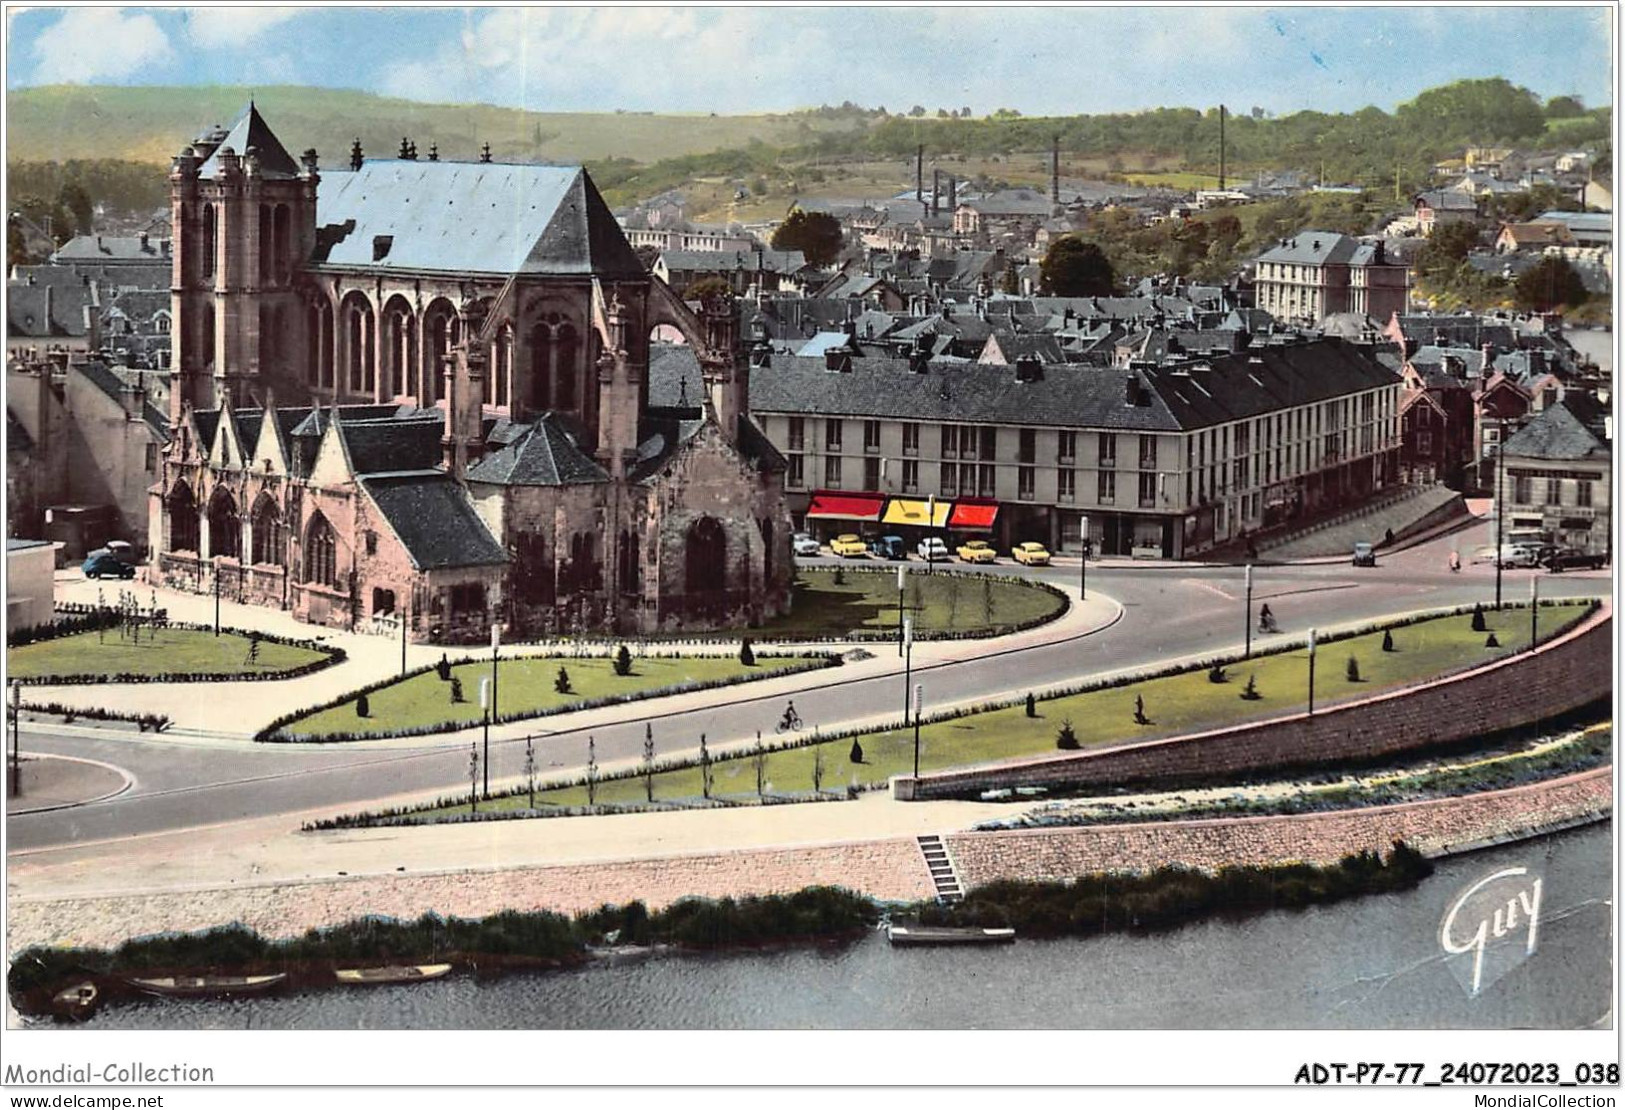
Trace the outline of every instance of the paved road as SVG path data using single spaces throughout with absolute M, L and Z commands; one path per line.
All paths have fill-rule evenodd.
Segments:
M 367 800 L 442 788 L 449 794 L 467 789 L 467 747 L 438 743 L 411 750 L 250 745 L 238 741 L 119 735 L 65 735 L 42 728 L 23 730 L 27 749 L 96 759 L 125 768 L 135 777 L 135 787 L 112 800 L 60 812 L 12 816 L 8 822 L 9 849 L 17 850 L 178 829 L 322 808 L 337 812 L 361 808 Z M 928 691 L 951 692 L 955 700 L 1007 694 L 1173 657 L 1239 648 L 1244 632 L 1243 570 L 1233 567 L 1091 567 L 1088 586 L 1121 602 L 1125 617 L 1112 627 L 1070 642 L 989 654 L 924 670 Z M 1480 564 L 1452 574 L 1446 564 L 1453 546 L 1467 552 L 1481 540 L 1477 528 L 1382 558 L 1379 567 L 1355 569 L 1347 564 L 1258 568 L 1254 575 L 1254 604 L 1269 602 L 1286 636 L 1381 615 L 1493 599 L 1495 571 Z M 694 747 L 703 731 L 713 744 L 770 731 L 782 707 L 781 696 L 755 697 L 737 689 L 718 692 L 717 706 L 653 724 L 661 753 Z M 836 671 L 831 685 L 795 695 L 803 719 L 827 730 L 901 707 L 898 675 L 841 682 Z M 585 765 L 587 735 L 567 727 L 550 731 L 539 721 L 538 763 L 544 770 Z M 645 725 L 642 720 L 593 729 L 600 764 L 641 755 Z M 1542 597 L 1612 594 L 1610 575 L 1540 575 Z M 492 742 L 492 780 L 522 774 L 523 742 Z M 1530 571 L 1506 571 L 1503 588 L 1508 601 L 1527 597 Z M 1074 586 L 1078 572 L 1076 564 L 1032 572 L 1053 582 Z

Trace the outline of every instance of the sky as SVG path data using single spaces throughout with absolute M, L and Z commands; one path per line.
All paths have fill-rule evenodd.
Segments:
M 1029 116 L 1127 111 L 1163 106 L 1209 107 L 1222 100 L 1236 111 L 1353 111 L 1372 104 L 1387 111 L 1425 89 L 1463 78 L 1501 76 L 1544 97 L 1577 93 L 1588 107 L 1611 103 L 1614 9 L 1602 6 L 1261 7 L 1220 5 L 954 7 L 930 6 L 528 7 L 468 8 L 444 7 L 8 8 L 6 74 L 7 90 L 47 84 L 188 85 L 303 85 L 353 89 L 429 102 L 481 102 L 540 111 L 610 110 L 737 113 L 792 110 L 848 100 L 893 111 L 970 107 L 978 116 L 1006 106 Z

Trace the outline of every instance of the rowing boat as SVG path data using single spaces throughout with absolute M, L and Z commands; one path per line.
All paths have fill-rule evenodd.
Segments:
M 890 925 L 887 930 L 889 942 L 895 946 L 952 945 L 984 945 L 1010 943 L 1016 939 L 1016 931 L 1012 928 L 993 928 L 899 925 Z
M 263 993 L 287 979 L 285 972 L 266 975 L 248 976 L 177 976 L 148 979 L 130 978 L 130 984 L 140 990 L 161 996 L 194 997 L 229 994 Z
M 337 969 L 334 974 L 339 983 L 352 985 L 401 983 L 433 980 L 447 975 L 452 969 L 452 964 L 386 966 L 351 969 Z

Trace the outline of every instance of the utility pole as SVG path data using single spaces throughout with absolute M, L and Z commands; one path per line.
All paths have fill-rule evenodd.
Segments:
M 20 795 L 20 697 L 21 683 L 15 680 L 11 683 L 12 705 L 12 752 L 9 772 L 9 795 L 15 797 Z
M 914 753 L 913 770 L 914 778 L 918 778 L 920 771 L 920 736 L 923 701 L 923 684 L 915 684 L 914 689 L 913 711 L 914 725 Z
M 1080 601 L 1087 601 L 1087 562 L 1090 552 L 1091 542 L 1089 517 L 1085 514 L 1081 519 L 1080 597 Z
M 905 725 L 907 721 L 909 708 L 909 691 L 911 676 L 912 631 L 913 625 L 912 619 L 905 617 L 904 630 L 905 665 L 904 702 Z
M 1538 629 L 1538 583 L 1537 570 L 1532 567 L 1530 583 L 1530 650 L 1532 651 L 1536 648 Z
M 217 555 L 214 560 L 214 634 L 217 638 L 220 634 L 221 599 L 220 582 L 220 561 Z
M 480 702 L 482 711 L 483 723 L 484 770 L 482 795 L 489 800 L 489 732 L 492 715 L 490 697 L 492 693 L 490 679 L 481 679 Z
M 1310 628 L 1308 635 L 1308 650 L 1309 654 L 1308 677 L 1308 716 L 1312 717 L 1314 710 L 1314 679 L 1316 655 L 1316 629 Z
M 405 676 L 407 669 L 407 655 L 409 618 L 409 599 L 403 603 L 402 616 L 401 647 L 401 676 Z
M 905 576 L 905 567 L 899 566 L 897 570 L 899 637 L 899 655 L 902 656 L 904 652 L 904 623 L 905 619 L 904 606 Z

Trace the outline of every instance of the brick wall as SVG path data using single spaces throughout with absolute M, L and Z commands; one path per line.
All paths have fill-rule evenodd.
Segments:
M 991 767 L 894 779 L 894 796 L 900 800 L 961 797 L 988 789 L 1030 785 L 1104 786 L 1128 782 L 1208 778 L 1309 763 L 1392 756 L 1538 722 L 1612 696 L 1612 607 L 1606 604 L 1596 613 L 1535 652 L 1511 656 L 1469 672 L 1322 710 L 1311 717 L 1301 714 L 1261 723 L 1071 755 L 1042 757 Z
M 1180 821 L 1040 830 L 967 833 L 944 838 L 962 882 L 969 888 L 1001 879 L 1065 881 L 1090 872 L 1146 870 L 1169 864 L 1211 869 L 1228 864 L 1266 864 L 1293 861 L 1327 864 L 1360 850 L 1387 851 L 1397 838 L 1430 855 L 1562 825 L 1612 809 L 1612 767 L 1603 767 L 1576 775 L 1498 792 L 1401 805 L 1309 815 Z

